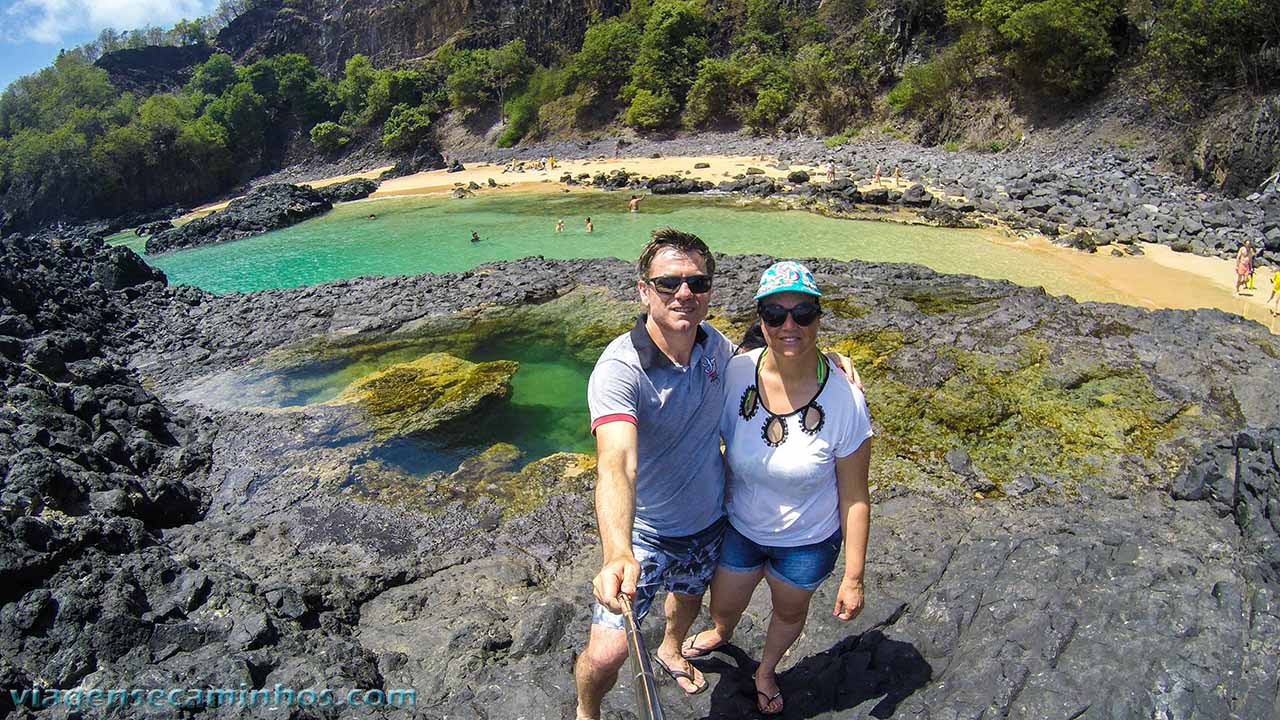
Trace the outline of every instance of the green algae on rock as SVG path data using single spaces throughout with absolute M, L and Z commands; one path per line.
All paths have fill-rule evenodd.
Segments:
M 1022 351 L 1012 357 L 950 348 L 938 349 L 930 364 L 933 382 L 920 382 L 894 367 L 893 356 L 905 345 L 902 334 L 891 329 L 844 336 L 832 348 L 853 358 L 866 382 L 866 394 L 878 432 L 873 482 L 918 485 L 921 477 L 941 487 L 977 477 L 997 489 L 1022 476 L 1034 477 L 1072 493 L 1083 480 L 1119 483 L 1146 476 L 1153 483 L 1180 464 L 1186 451 L 1176 441 L 1201 415 L 1199 406 L 1161 398 L 1146 373 L 1138 366 L 1112 367 L 1060 352 L 1055 358 L 1045 342 L 1025 337 Z M 972 463 L 971 467 L 948 467 L 947 453 L 960 448 Z
M 431 432 L 444 423 L 460 419 L 477 412 L 484 406 L 510 396 L 510 379 L 518 369 L 518 363 L 511 361 L 473 363 L 445 353 L 431 353 L 410 362 L 397 364 L 356 381 L 332 404 L 358 404 L 368 413 L 371 424 L 382 437 L 404 436 Z

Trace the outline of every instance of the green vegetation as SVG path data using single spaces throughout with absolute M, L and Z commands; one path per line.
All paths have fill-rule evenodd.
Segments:
M 255 0 L 223 0 L 214 18 L 181 21 L 170 30 L 106 31 L 93 42 L 64 54 L 50 67 L 15 82 L 0 96 L 0 212 L 15 228 L 75 216 L 105 216 L 168 204 L 200 202 L 278 164 L 291 144 L 309 141 L 321 152 L 336 153 L 372 140 L 404 153 L 428 141 L 439 113 L 497 108 L 504 123 L 497 144 L 508 148 L 526 138 L 580 130 L 596 131 L 618 121 L 644 131 L 741 125 L 757 132 L 798 131 L 823 134 L 836 146 L 864 127 L 883 127 L 894 135 L 999 152 L 1017 138 L 1014 133 L 964 135 L 965 112 L 996 95 L 1012 108 L 1021 94 L 1076 101 L 1099 92 L 1118 71 L 1136 74 L 1157 106 L 1181 113 L 1210 107 L 1216 94 L 1239 91 L 1269 92 L 1280 86 L 1280 0 L 912 0 L 828 0 L 812 15 L 773 0 L 635 0 L 620 16 L 593 18 L 578 47 L 544 48 L 536 59 L 519 38 L 498 47 L 463 47 L 450 42 L 421 59 L 382 69 L 360 54 L 347 59 L 339 77 L 326 77 L 303 55 L 286 54 L 242 65 L 218 53 L 196 68 L 184 89 L 150 98 L 121 94 L 90 61 L 106 52 L 158 43 L 199 46 Z M 887 11 L 896 14 L 896 29 L 881 28 Z M 904 123 L 889 114 L 912 116 L 918 123 Z M 913 60 L 898 75 L 900 58 Z

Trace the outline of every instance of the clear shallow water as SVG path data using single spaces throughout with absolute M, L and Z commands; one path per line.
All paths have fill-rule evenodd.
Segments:
M 610 257 L 634 259 L 653 228 L 669 224 L 701 235 L 715 251 L 733 254 L 763 253 L 781 257 L 819 256 L 846 259 L 920 263 L 944 272 L 1007 278 L 1024 285 L 1043 285 L 1052 292 L 1062 292 L 1064 271 L 1048 263 L 1028 263 L 1025 250 L 991 242 L 991 233 L 827 218 L 806 212 L 739 206 L 733 198 L 646 196 L 639 214 L 625 212 L 630 193 L 590 193 L 505 192 L 463 200 L 418 196 L 342 204 L 321 218 L 254 238 L 146 258 L 167 273 L 172 284 L 192 284 L 217 293 L 291 287 L 365 275 L 405 275 L 466 270 L 482 263 L 538 255 L 551 258 Z M 1108 289 L 1099 287 L 1088 299 L 1107 299 Z M 585 217 L 594 220 L 594 233 L 585 233 Z M 556 220 L 565 219 L 565 233 L 554 232 Z M 479 243 L 469 242 L 473 230 L 483 238 Z
M 462 460 L 498 442 L 510 443 L 524 452 L 526 460 L 534 460 L 558 452 L 593 452 L 594 446 L 589 433 L 589 416 L 585 401 L 590 365 L 564 353 L 558 346 L 499 336 L 490 337 L 479 349 L 462 355 L 475 363 L 501 359 L 517 361 L 521 365 L 511 380 L 511 397 L 491 413 L 446 427 L 431 437 L 397 438 L 378 445 L 371 456 L 415 475 L 454 470 Z M 431 352 L 455 350 L 427 339 L 386 349 L 374 349 L 351 358 L 321 361 L 286 370 L 258 370 L 224 373 L 201 383 L 187 398 L 200 403 L 233 408 L 256 407 L 283 408 L 304 406 L 334 400 L 353 381 L 396 364 L 410 362 Z

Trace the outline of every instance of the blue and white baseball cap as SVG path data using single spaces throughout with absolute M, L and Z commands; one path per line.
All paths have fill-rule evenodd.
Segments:
M 753 299 L 757 300 L 770 295 L 783 292 L 796 292 L 821 297 L 820 293 L 812 274 L 806 267 L 795 261 L 781 261 L 771 266 L 765 270 L 761 277 L 758 290 Z

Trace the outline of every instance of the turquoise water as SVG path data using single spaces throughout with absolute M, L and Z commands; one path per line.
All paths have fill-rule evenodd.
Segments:
M 944 272 L 1008 278 L 1021 284 L 1051 287 L 1062 272 L 1028 263 L 1026 253 L 991 241 L 988 233 L 827 218 L 810 213 L 740 205 L 734 198 L 647 196 L 639 214 L 625 212 L 630 193 L 585 193 L 507 192 L 462 200 L 420 196 L 345 203 L 321 218 L 249 239 L 151 257 L 147 260 L 166 272 L 172 284 L 191 284 L 219 293 L 291 287 L 365 275 L 405 275 L 466 270 L 486 262 L 540 255 L 551 258 L 606 257 L 635 258 L 653 228 L 668 224 L 701 235 L 717 253 L 766 253 L 781 257 L 822 257 L 920 263 Z M 555 233 L 556 220 L 565 219 L 565 233 Z M 585 218 L 594 220 L 594 233 L 585 232 Z M 481 242 L 469 242 L 473 230 L 481 236 Z
M 560 346 L 499 335 L 491 337 L 473 352 L 460 354 L 472 361 L 515 360 L 521 365 L 512 378 L 510 399 L 483 417 L 456 423 L 426 437 L 399 438 L 377 445 L 372 456 L 418 476 L 438 470 L 451 471 L 464 459 L 498 442 L 510 443 L 523 451 L 528 461 L 559 452 L 592 452 L 594 447 L 589 431 L 589 416 L 585 401 L 590 365 L 565 354 Z M 352 381 L 396 364 L 410 362 L 431 352 L 457 350 L 428 338 L 388 348 L 377 347 L 342 360 L 324 360 L 285 370 L 251 370 L 223 379 L 203 391 L 197 401 L 225 407 L 298 407 L 335 400 Z

